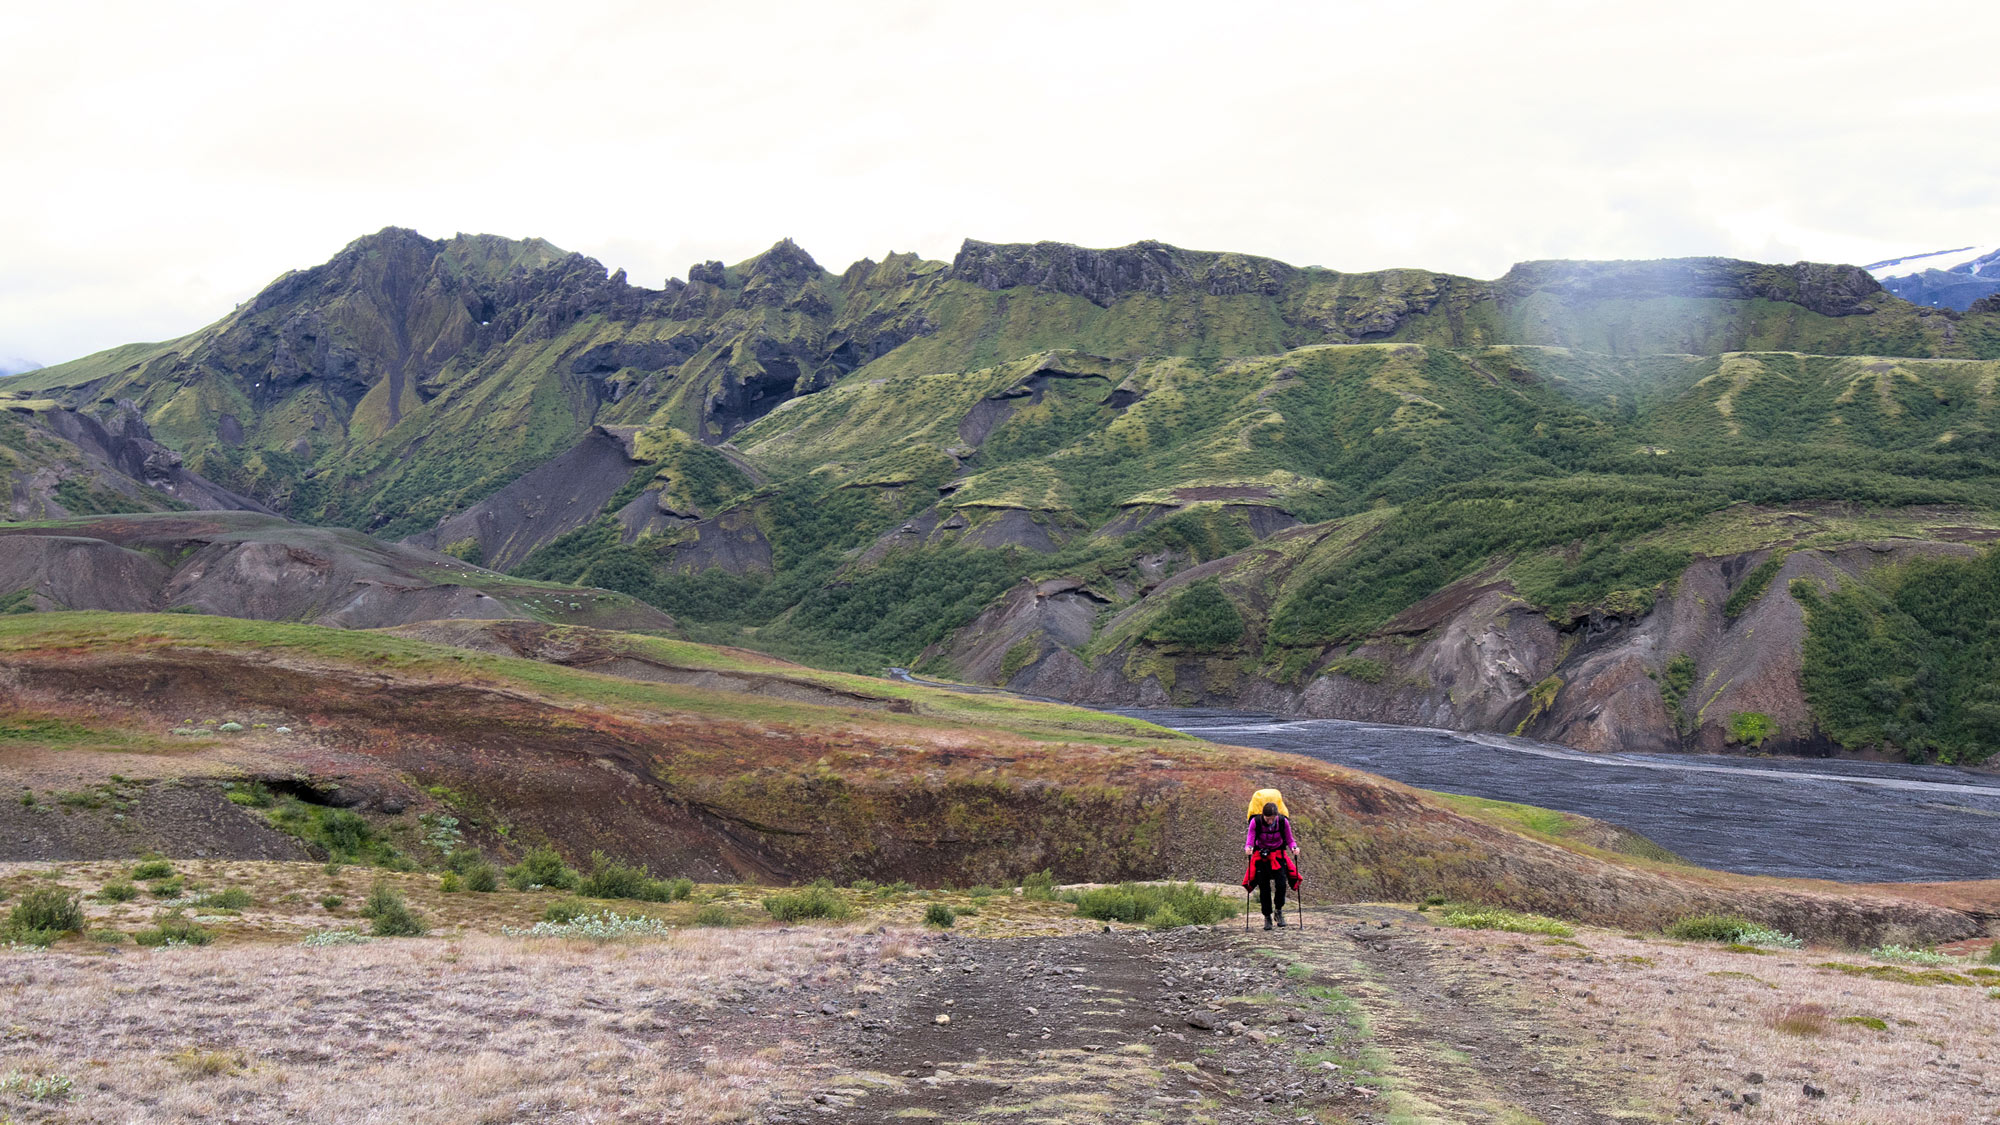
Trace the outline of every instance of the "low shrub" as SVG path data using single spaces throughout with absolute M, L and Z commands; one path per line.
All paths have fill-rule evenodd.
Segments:
M 31 1101 L 66 1101 L 74 1097 L 74 1083 L 70 1076 L 59 1074 L 46 1075 L 30 1074 L 18 1071 L 10 1071 L 0 1077 L 0 1093 L 14 1094 Z
M 926 909 L 923 919 L 924 924 L 939 928 L 949 928 L 954 925 L 957 916 L 951 907 L 942 903 L 932 903 Z
M 165 899 L 180 898 L 185 890 L 185 882 L 181 876 L 177 875 L 171 878 L 155 882 L 148 887 L 148 892 L 155 897 Z
M 90 932 L 87 936 L 89 940 L 105 944 L 120 944 L 126 940 L 126 936 L 123 932 L 113 929 L 101 929 Z
M 185 1048 L 170 1057 L 177 1069 L 191 1077 L 212 1077 L 233 1075 L 242 1069 L 244 1064 L 241 1056 L 230 1052 Z
M 462 887 L 462 880 L 458 873 L 453 871 L 445 871 L 440 878 L 439 889 L 440 893 L 455 893 L 460 891 Z
M 156 858 L 143 860 L 133 868 L 130 877 L 136 881 L 148 881 L 173 877 L 176 872 L 168 861 Z
M 1023 879 L 1021 885 L 1024 899 L 1040 901 L 1052 901 L 1056 898 L 1053 874 L 1048 868 L 1042 871 L 1030 874 Z
M 1996 942 L 1989 949 L 1983 959 L 1984 963 L 1994 965 L 2000 965 L 2000 942 Z
M 913 893 L 916 889 L 915 885 L 905 881 L 898 880 L 894 882 L 881 885 L 875 888 L 874 893 L 878 899 L 888 899 Z
M 1485 907 L 1452 906 L 1445 908 L 1439 919 L 1446 924 L 1462 928 L 1536 934 L 1564 938 L 1573 937 L 1573 927 L 1559 920 L 1539 915 Z
M 267 786 L 259 781 L 253 781 L 246 784 L 226 786 L 224 796 L 232 803 L 243 807 L 268 808 L 275 802 Z
M 697 910 L 691 919 L 695 925 L 705 927 L 732 927 L 742 924 L 744 919 L 734 911 L 719 904 L 710 903 Z
M 139 896 L 139 890 L 133 883 L 126 881 L 113 881 L 103 885 L 97 893 L 98 901 L 120 903 L 131 901 Z
M 426 931 L 421 917 L 410 910 L 403 895 L 384 880 L 378 880 L 373 886 L 361 913 L 371 921 L 370 934 L 381 937 L 398 936 L 420 936 Z
M 57 934 L 82 931 L 84 919 L 80 898 L 65 888 L 58 886 L 40 886 L 27 890 L 9 912 L 6 930 L 11 934 L 33 931 L 51 931 Z
M 268 818 L 273 827 L 292 835 L 326 855 L 329 863 L 368 863 L 391 867 L 403 858 L 392 845 L 378 835 L 369 821 L 353 811 L 309 804 L 296 798 L 286 798 L 271 809 Z
M 195 904 L 201 907 L 217 909 L 242 910 L 252 905 L 252 897 L 246 889 L 239 887 L 234 887 L 202 896 Z
M 593 913 L 594 907 L 580 898 L 566 897 L 549 904 L 544 911 L 542 920 L 549 923 L 565 924 Z
M 684 899 L 691 895 L 694 885 L 691 879 L 679 878 L 664 880 L 653 878 L 647 868 L 611 861 L 602 851 L 593 851 L 591 872 L 580 881 L 576 890 L 588 897 L 657 902 L 669 902 Z
M 977 902 L 991 897 L 998 893 L 995 888 L 983 885 L 976 885 L 968 889 L 967 896 Z
M 497 890 L 500 882 L 499 871 L 490 863 L 482 861 L 471 866 L 462 874 L 463 884 L 466 890 L 478 893 L 490 893 Z
M 338 910 L 345 902 L 344 897 L 338 894 L 326 894 L 320 900 L 320 905 L 328 911 Z
M 1069 896 L 1080 915 L 1100 920 L 1142 923 L 1160 929 L 1191 925 L 1210 925 L 1239 913 L 1234 899 L 1200 889 L 1191 881 L 1186 883 L 1158 885 L 1129 883 L 1086 891 Z
M 181 909 L 177 908 L 156 917 L 154 927 L 137 932 L 133 938 L 138 945 L 146 947 L 158 947 L 209 944 L 214 938 L 214 933 L 187 917 Z
M 862 893 L 871 893 L 878 889 L 878 885 L 875 881 L 860 877 L 852 882 L 849 889 Z
M 841 920 L 850 916 L 851 909 L 845 900 L 829 886 L 813 885 L 800 891 L 773 894 L 762 899 L 762 905 L 774 919 L 787 923 L 813 919 Z
M 1680 940 L 1726 943 L 1740 942 L 1743 934 L 1758 927 L 1748 919 L 1733 915 L 1704 914 L 1684 917 L 1668 924 L 1664 929 L 1666 936 Z
M 1801 1037 L 1812 1037 L 1823 1035 L 1827 1031 L 1830 1013 L 1823 1005 L 1805 1003 L 1789 1005 L 1770 1016 L 1770 1025 L 1778 1031 Z
M 537 886 L 564 890 L 575 889 L 579 881 L 578 873 L 565 865 L 560 855 L 551 847 L 545 845 L 531 848 L 518 863 L 508 868 L 505 875 L 507 883 L 518 891 Z

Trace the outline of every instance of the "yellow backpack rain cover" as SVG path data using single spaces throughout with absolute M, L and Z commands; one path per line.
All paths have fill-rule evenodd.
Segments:
M 1264 804 L 1273 803 L 1277 805 L 1279 815 L 1289 817 L 1284 798 L 1278 789 L 1273 788 L 1259 789 L 1250 799 L 1246 817 L 1254 817 L 1261 813 Z

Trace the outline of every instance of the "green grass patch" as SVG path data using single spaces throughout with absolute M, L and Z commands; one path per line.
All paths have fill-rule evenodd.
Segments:
M 1080 915 L 1098 920 L 1143 924 L 1152 929 L 1166 929 L 1192 925 L 1210 925 L 1238 914 L 1240 907 L 1234 898 L 1203 890 L 1191 881 L 1183 884 L 1148 884 L 1130 883 L 1078 892 L 1066 897 L 1075 904 Z
M 852 909 L 846 900 L 829 885 L 816 884 L 798 891 L 777 893 L 762 898 L 762 906 L 772 918 L 785 923 L 813 920 L 841 921 L 852 915 Z

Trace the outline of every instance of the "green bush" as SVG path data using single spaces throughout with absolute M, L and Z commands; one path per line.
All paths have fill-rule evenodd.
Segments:
M 176 873 L 170 863 L 163 859 L 148 859 L 141 862 L 133 868 L 130 877 L 136 881 L 147 881 L 170 878 Z
M 693 881 L 683 878 L 663 880 L 653 878 L 645 868 L 612 861 L 602 851 L 593 851 L 592 856 L 592 870 L 577 885 L 578 892 L 589 897 L 657 902 L 669 902 L 688 898 L 693 889 Z
M 378 835 L 366 819 L 351 811 L 311 804 L 294 798 L 287 798 L 276 805 L 268 815 L 270 823 L 280 830 L 292 835 L 326 855 L 329 863 L 368 863 L 387 866 L 401 858 L 395 848 Z
M 186 888 L 184 878 L 178 875 L 171 878 L 156 882 L 149 886 L 148 891 L 152 896 L 163 899 L 171 899 L 180 897 Z
M 1155 928 L 1170 928 L 1185 925 L 1209 925 L 1239 913 L 1234 899 L 1200 889 L 1191 881 L 1184 884 L 1153 885 L 1129 883 L 1086 891 L 1070 896 L 1080 915 L 1101 920 L 1153 924 L 1157 921 Z
M 462 881 L 460 876 L 457 872 L 448 870 L 441 875 L 439 886 L 440 893 L 458 893 L 462 887 Z
M 1239 611 L 1222 591 L 1218 581 L 1211 578 L 1195 582 L 1173 595 L 1164 612 L 1154 620 L 1144 634 L 1146 640 L 1171 648 L 1191 652 L 1221 651 L 1235 646 L 1244 633 L 1245 623 Z
M 206 945 L 213 941 L 214 933 L 186 917 L 182 909 L 176 908 L 156 918 L 154 927 L 142 930 L 134 935 L 135 943 L 145 947 L 156 947 L 169 945 Z
M 234 887 L 202 896 L 195 905 L 206 908 L 238 910 L 245 909 L 252 905 L 252 897 L 246 889 L 239 887 Z
M 463 874 L 463 884 L 466 890 L 478 893 L 491 893 L 498 889 L 500 878 L 498 870 L 490 863 L 482 861 L 469 867 Z
M 1028 874 L 1022 881 L 1022 896 L 1025 900 L 1044 901 L 1052 901 L 1056 898 L 1054 877 L 1050 870 L 1046 869 L 1039 872 Z
M 131 901 L 139 896 L 139 889 L 132 882 L 116 880 L 105 884 L 98 890 L 97 897 L 100 901 L 118 903 Z
M 1756 924 L 1743 917 L 1732 915 L 1705 914 L 1680 918 L 1663 928 L 1666 936 L 1680 940 L 1726 943 L 1738 943 L 1745 932 L 1757 928 Z
M 20 933 L 28 931 L 51 931 L 59 934 L 82 931 L 84 919 L 80 898 L 61 886 L 41 886 L 28 889 L 10 911 L 6 927 L 9 933 Z
M 923 919 L 924 924 L 939 928 L 948 928 L 954 925 L 957 916 L 950 906 L 943 903 L 932 903 L 927 906 Z
M 578 873 L 565 865 L 560 855 L 552 847 L 542 845 L 530 849 L 518 863 L 506 870 L 506 882 L 516 890 L 525 890 L 534 886 L 568 890 L 576 887 L 579 881 Z
M 543 921 L 556 924 L 567 924 L 591 915 L 595 908 L 580 898 L 572 896 L 556 900 L 546 907 L 542 917 Z
M 320 898 L 320 905 L 328 911 L 336 911 L 346 902 L 342 895 L 329 893 Z
M 1731 714 L 1729 722 L 1728 740 L 1733 743 L 1758 747 L 1779 733 L 1779 726 L 1769 715 L 1759 712 L 1736 712 Z
M 370 894 L 361 911 L 362 916 L 371 920 L 371 933 L 377 936 L 420 936 L 426 931 L 421 917 L 410 910 L 403 895 L 385 880 L 378 880 L 371 888 Z
M 272 794 L 266 785 L 259 781 L 252 781 L 246 784 L 226 786 L 224 795 L 231 802 L 239 806 L 257 808 L 268 808 L 274 803 Z
M 813 919 L 841 920 L 850 916 L 851 908 L 839 894 L 828 887 L 815 885 L 797 892 L 779 893 L 764 897 L 761 904 L 774 919 L 787 923 Z

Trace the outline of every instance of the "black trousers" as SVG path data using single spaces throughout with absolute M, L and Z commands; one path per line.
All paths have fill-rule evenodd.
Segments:
M 1267 919 L 1273 915 L 1275 897 L 1275 910 L 1282 912 L 1285 906 L 1287 890 L 1287 876 L 1281 864 L 1276 870 L 1272 870 L 1269 861 L 1260 855 L 1256 881 L 1262 912 Z

